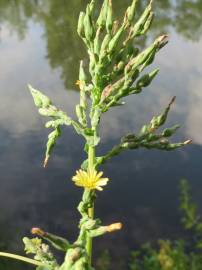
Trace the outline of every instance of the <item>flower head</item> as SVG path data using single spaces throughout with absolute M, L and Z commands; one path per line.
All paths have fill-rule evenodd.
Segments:
M 84 81 L 78 80 L 77 80 L 75 84 L 78 85 L 80 90 L 83 90 L 84 86 Z
M 105 186 L 109 180 L 108 178 L 102 178 L 103 172 L 97 172 L 94 168 L 92 169 L 88 169 L 87 171 L 81 170 L 82 169 L 76 171 L 76 175 L 71 179 L 75 182 L 75 185 L 91 190 L 96 189 L 101 191 L 103 190 L 102 186 Z

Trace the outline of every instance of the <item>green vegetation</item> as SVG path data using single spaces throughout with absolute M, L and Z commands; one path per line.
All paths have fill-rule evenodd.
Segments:
M 180 208 L 182 216 L 182 223 L 187 231 L 187 238 L 183 240 L 182 239 L 174 241 L 164 240 L 159 240 L 159 248 L 157 249 L 152 248 L 149 244 L 144 245 L 141 251 L 133 252 L 131 256 L 130 267 L 131 270 L 174 270 L 200 270 L 202 265 L 202 255 L 201 251 L 202 247 L 202 217 L 198 213 L 196 204 L 192 202 L 189 185 L 185 179 L 181 181 L 180 189 L 181 193 L 180 198 Z

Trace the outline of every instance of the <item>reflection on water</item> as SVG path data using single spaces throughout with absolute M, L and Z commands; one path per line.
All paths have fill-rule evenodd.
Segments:
M 37 88 L 42 89 L 63 109 L 72 115 L 74 106 L 78 99 L 75 83 L 78 69 L 78 60 L 86 56 L 82 43 L 75 33 L 78 12 L 86 6 L 87 0 L 58 0 L 22 0 L 14 1 L 0 0 L 0 52 L 1 56 L 0 67 L 0 166 L 1 170 L 0 191 L 0 243 L 10 250 L 22 251 L 21 239 L 24 234 L 28 234 L 31 227 L 36 225 L 56 233 L 62 234 L 74 239 L 79 216 L 75 209 L 81 193 L 69 180 L 84 158 L 79 152 L 84 142 L 69 128 L 64 129 L 63 135 L 56 148 L 48 168 L 44 170 L 41 165 L 47 133 L 43 126 L 43 121 L 37 113 L 26 87 L 28 82 Z M 170 31 L 171 41 L 167 48 L 161 51 L 154 65 L 162 67 L 160 74 L 151 87 L 140 95 L 127 99 L 127 106 L 106 114 L 103 119 L 101 135 L 104 141 L 98 150 L 101 155 L 111 148 L 123 134 L 129 131 L 135 131 L 163 108 L 172 95 L 177 95 L 177 102 L 170 115 L 168 125 L 180 122 L 183 126 L 176 139 L 194 138 L 194 145 L 171 153 L 165 153 L 154 151 L 138 151 L 125 153 L 115 158 L 105 167 L 107 174 L 112 180 L 105 192 L 99 193 L 96 211 L 106 224 L 120 219 L 125 225 L 122 232 L 96 240 L 96 255 L 106 246 L 113 250 L 115 241 L 114 261 L 119 262 L 120 255 L 127 254 L 129 248 L 135 248 L 141 243 L 149 240 L 153 241 L 160 237 L 175 237 L 181 234 L 177 209 L 177 185 L 182 177 L 189 178 L 194 189 L 194 195 L 202 207 L 201 192 L 202 185 L 200 181 L 202 175 L 200 163 L 202 138 L 202 118 L 201 114 L 202 98 L 202 43 L 201 39 L 202 23 L 201 19 L 202 9 L 202 1 L 183 1 L 155 0 L 156 20 L 147 39 L 141 43 L 148 42 L 160 33 Z M 118 18 L 129 1 L 116 0 L 116 13 Z M 140 1 L 139 9 L 143 8 L 147 1 Z
M 43 27 L 43 34 L 47 44 L 47 55 L 51 68 L 61 68 L 61 76 L 64 81 L 66 88 L 72 88 L 76 79 L 78 67 L 78 60 L 84 57 L 84 50 L 82 44 L 78 39 L 76 31 L 77 19 L 79 11 L 84 9 L 88 1 L 86 0 L 59 0 L 61 1 L 49 0 L 42 1 L 38 0 L 32 0 L 28 1 L 24 0 L 12 1 L 2 0 L 0 3 L 0 21 L 4 24 L 13 32 L 17 33 L 18 37 L 22 39 L 26 34 L 29 28 L 29 21 L 33 20 L 38 23 Z M 202 30 L 202 22 L 201 18 L 202 6 L 201 0 L 195 1 L 194 0 L 190 1 L 180 0 L 176 1 L 172 0 L 156 0 L 154 7 L 157 15 L 152 30 L 152 34 L 156 36 L 162 33 L 166 33 L 170 31 L 171 27 L 178 33 L 189 40 L 198 41 L 200 38 Z M 116 1 L 116 15 L 119 19 L 125 8 L 130 2 L 129 0 L 125 1 Z M 147 3 L 147 0 L 139 2 L 139 10 L 143 9 Z

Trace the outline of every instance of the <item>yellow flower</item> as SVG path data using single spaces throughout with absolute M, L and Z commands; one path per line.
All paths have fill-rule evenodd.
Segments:
M 84 86 L 84 81 L 78 80 L 77 80 L 75 84 L 79 86 L 80 90 L 83 90 Z
M 105 186 L 109 180 L 108 178 L 101 178 L 103 174 L 103 172 L 98 172 L 94 169 L 89 169 L 86 171 L 80 169 L 76 171 L 76 175 L 71 179 L 75 182 L 75 185 L 91 190 L 96 189 L 101 191 L 103 190 L 102 186 Z

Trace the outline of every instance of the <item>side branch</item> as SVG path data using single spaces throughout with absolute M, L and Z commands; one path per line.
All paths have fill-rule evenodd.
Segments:
M 42 266 L 45 265 L 40 262 L 32 259 L 29 259 L 29 258 L 14 254 L 2 252 L 0 252 L 0 256 L 9 258 L 21 261 L 26 262 L 33 265 L 40 266 Z
M 118 145 L 113 147 L 105 156 L 99 157 L 96 160 L 96 165 L 100 165 L 110 159 L 114 156 L 119 154 L 125 150 L 130 149 L 136 149 L 140 148 L 155 149 L 170 151 L 182 147 L 191 143 L 191 140 L 187 140 L 183 142 L 175 143 L 171 143 L 167 138 L 172 137 L 179 128 L 179 125 L 175 125 L 169 128 L 164 129 L 161 133 L 157 133 L 157 130 L 165 123 L 172 104 L 174 103 L 176 97 L 173 97 L 171 101 L 161 115 L 155 116 L 151 120 L 149 124 L 143 126 L 138 135 L 133 134 L 129 134 L 123 137 Z

